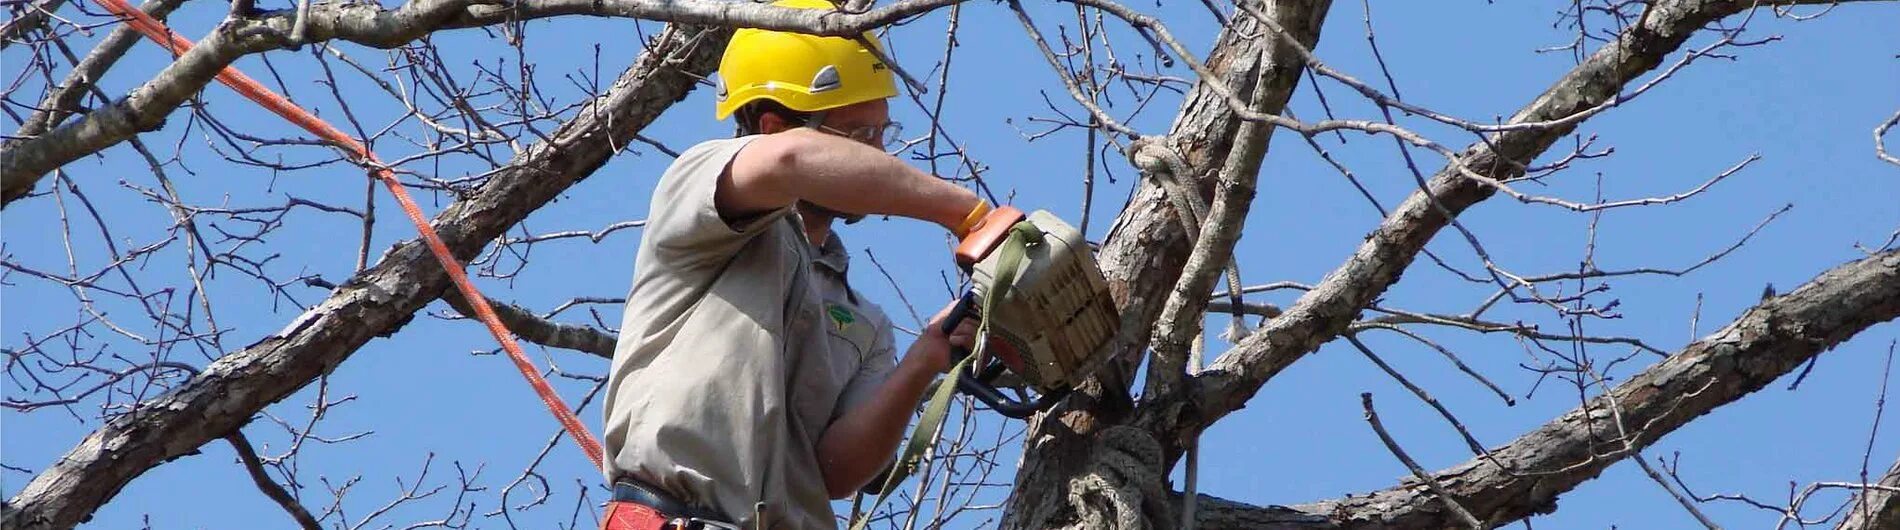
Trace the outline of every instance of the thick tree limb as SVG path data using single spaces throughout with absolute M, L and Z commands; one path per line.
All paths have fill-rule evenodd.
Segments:
M 88 53 L 65 77 L 57 87 L 50 87 L 35 109 L 22 124 L 15 136 L 27 137 L 36 136 L 61 123 L 79 109 L 78 104 L 102 76 L 142 37 L 128 26 L 120 25 Z M 148 0 L 139 6 L 155 19 L 162 21 L 185 0 Z
M 1149 368 L 1149 381 L 1143 400 L 1173 396 L 1187 373 L 1184 369 L 1190 340 L 1198 336 L 1215 280 L 1225 270 L 1230 270 L 1233 248 L 1239 239 L 1256 193 L 1256 183 L 1261 162 L 1269 148 L 1273 126 L 1265 122 L 1249 121 L 1240 124 L 1234 135 L 1230 149 L 1217 174 L 1214 197 L 1206 218 L 1201 224 L 1182 271 L 1155 324 L 1154 359 Z M 1285 99 L 1275 99 L 1273 91 L 1255 89 L 1249 99 L 1248 110 L 1259 113 L 1276 112 L 1284 106 Z M 1274 60 L 1287 60 L 1269 53 L 1264 59 L 1269 62 L 1247 86 L 1268 86 L 1274 79 Z
M 851 35 L 963 0 L 905 0 L 862 13 L 790 9 L 760 3 L 707 0 L 530 0 L 512 4 L 489 0 L 415 0 L 394 9 L 385 9 L 374 3 L 328 3 L 310 6 L 303 30 L 304 40 L 294 44 L 289 39 L 295 19 L 295 10 L 264 12 L 254 18 L 228 19 L 149 82 L 131 91 L 124 99 L 39 136 L 0 143 L 0 207 L 28 193 L 39 179 L 54 169 L 118 143 L 139 132 L 157 129 L 173 110 L 212 81 L 218 72 L 244 55 L 322 41 L 341 40 L 384 48 L 395 48 L 435 31 L 482 26 L 517 20 L 572 15 L 626 17 L 681 23 L 760 27 L 832 35 Z
M 264 407 L 287 396 L 336 367 L 370 339 L 394 333 L 418 310 L 449 288 L 446 276 L 423 245 L 413 240 L 393 247 L 376 265 L 357 274 L 283 330 L 251 346 L 222 357 L 186 383 L 107 422 L 17 493 L 0 519 L 0 527 L 23 530 L 69 528 L 85 519 L 131 480 L 148 469 L 232 432 Z M 600 167 L 663 110 L 682 97 L 713 68 L 730 32 L 726 29 L 670 28 L 606 93 L 553 133 L 550 140 L 533 146 L 466 199 L 453 204 L 435 218 L 434 227 L 460 259 L 468 259 L 512 225 Z
M 1046 494 L 1020 493 L 1011 497 L 1002 527 L 1039 530 L 1054 525 L 1040 510 L 1046 495 L 1063 495 L 1070 477 L 1087 469 L 1093 445 L 1091 435 L 1100 427 L 1121 421 L 1130 407 L 1127 380 L 1148 344 L 1149 331 L 1182 271 L 1191 249 L 1164 189 L 1146 178 L 1111 229 L 1098 259 L 1123 316 L 1123 337 L 1109 346 L 1118 362 L 1067 398 L 1052 412 L 1031 423 L 1024 449 L 1026 457 L 1015 478 L 1018 492 L 1051 492 Z M 1276 113 L 1284 108 L 1305 69 L 1295 54 L 1260 34 L 1265 28 L 1251 17 L 1236 17 L 1223 30 L 1205 61 L 1208 69 L 1221 73 L 1220 79 L 1204 79 L 1185 99 L 1164 144 L 1146 148 L 1177 152 L 1187 173 L 1173 176 L 1204 196 L 1212 194 L 1214 179 L 1206 177 L 1229 155 L 1240 122 L 1222 94 L 1205 85 L 1209 82 L 1227 83 L 1239 97 L 1251 99 L 1255 90 L 1267 91 L 1263 113 Z M 1314 47 L 1331 0 L 1246 0 L 1257 1 L 1305 46 Z
M 63 5 L 66 0 L 35 0 L 30 2 L 15 4 L 11 10 L 14 14 L 13 18 L 0 26 L 0 51 L 17 41 L 23 41 L 28 33 L 42 28 L 49 17 Z
M 1853 502 L 1849 504 L 1848 513 L 1836 530 L 1876 530 L 1900 525 L 1900 494 L 1891 491 L 1872 489 L 1867 489 L 1858 494 Z M 1900 461 L 1896 461 L 1877 484 L 1893 488 L 1900 488 Z
M 1176 407 L 1147 407 L 1138 421 L 1166 443 L 1196 433 L 1245 404 L 1265 382 L 1300 358 L 1337 337 L 1366 306 L 1392 286 L 1421 250 L 1457 214 L 1494 194 L 1495 188 L 1460 174 L 1454 163 L 1446 165 L 1427 184 L 1430 195 L 1421 189 L 1397 207 L 1349 260 L 1262 329 L 1221 356 L 1196 379 L 1199 390 L 1192 403 Z M 1755 6 L 1757 2 L 1737 0 L 1676 0 L 1652 3 L 1638 22 L 1561 78 L 1506 123 L 1555 121 L 1598 106 L 1617 96 L 1624 85 L 1651 70 L 1703 26 Z M 1461 155 L 1464 165 L 1496 181 L 1522 174 L 1522 167 L 1575 128 L 1579 121 L 1562 121 L 1558 126 L 1509 130 L 1467 147 Z M 1178 445 L 1168 447 L 1169 455 L 1179 455 Z
M 1900 250 L 1890 250 L 1828 270 L 1792 292 L 1760 303 L 1721 329 L 1693 343 L 1602 395 L 1491 453 L 1491 457 L 1512 469 L 1506 470 L 1484 457 L 1477 458 L 1432 475 L 1459 503 L 1484 520 L 1500 524 L 1555 510 L 1557 497 L 1696 418 L 1762 388 L 1825 351 L 1876 324 L 1900 317 Z M 1425 485 L 1409 480 L 1396 487 L 1359 496 L 1294 507 L 1253 508 L 1229 502 L 1200 499 L 1203 528 L 1240 528 L 1237 522 L 1262 523 L 1248 528 L 1352 528 L 1437 529 L 1459 524 Z M 1886 510 L 1899 510 L 1890 497 L 1876 501 Z M 1900 481 L 1891 470 L 1886 480 Z

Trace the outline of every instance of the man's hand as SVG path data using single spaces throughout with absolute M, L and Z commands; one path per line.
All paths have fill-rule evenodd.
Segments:
M 932 375 L 946 372 L 953 365 L 952 350 L 959 348 L 967 351 L 973 346 L 977 328 L 977 320 L 973 314 L 964 318 L 948 336 L 942 331 L 943 323 L 952 316 L 951 312 L 958 304 L 954 300 L 930 319 L 918 338 L 907 352 L 904 360 L 904 364 L 919 363 L 917 367 Z
M 891 455 L 902 438 L 902 434 L 930 382 L 953 366 L 950 355 L 952 348 L 968 348 L 973 344 L 976 327 L 976 318 L 966 318 L 947 336 L 940 328 L 957 303 L 953 302 L 933 316 L 894 373 L 879 389 L 876 397 L 865 401 L 832 422 L 820 437 L 818 454 L 828 494 L 834 499 L 842 499 L 856 492 L 883 468 L 887 460 L 867 455 Z

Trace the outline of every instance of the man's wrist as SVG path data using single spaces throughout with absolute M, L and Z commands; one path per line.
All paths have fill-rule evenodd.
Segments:
M 920 388 L 927 385 L 944 371 L 935 368 L 928 358 L 929 353 L 916 351 L 912 349 L 898 364 L 895 376 L 903 378 L 914 386 Z
M 970 231 L 976 227 L 993 209 L 988 202 L 979 199 L 974 207 L 969 210 L 958 224 L 950 229 L 952 234 L 960 240 L 968 235 Z
M 970 218 L 981 219 L 981 215 L 977 210 L 983 210 L 987 213 L 987 202 L 983 200 L 973 192 L 945 181 L 944 185 L 956 191 L 956 196 L 953 200 L 941 201 L 939 206 L 941 210 L 933 221 L 951 232 L 958 238 L 962 237 L 972 223 Z

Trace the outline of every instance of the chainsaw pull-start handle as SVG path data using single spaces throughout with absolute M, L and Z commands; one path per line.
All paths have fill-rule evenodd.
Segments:
M 1001 372 L 1000 363 L 991 360 L 993 367 L 970 367 L 971 372 L 958 379 L 958 390 L 975 398 L 1005 416 L 1016 419 L 1026 418 L 1046 408 L 1065 395 L 1066 391 L 1040 395 L 1033 401 L 1016 400 L 1004 394 L 991 383 Z M 952 332 L 977 309 L 974 291 L 967 291 L 959 300 L 945 319 L 940 330 L 946 336 Z M 970 349 L 952 346 L 952 362 L 959 361 L 971 354 Z

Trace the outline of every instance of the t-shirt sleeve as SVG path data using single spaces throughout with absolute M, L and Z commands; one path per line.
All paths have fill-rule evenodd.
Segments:
M 868 350 L 857 371 L 846 384 L 840 396 L 838 406 L 834 407 L 834 418 L 873 398 L 877 391 L 895 370 L 896 363 L 893 327 L 886 318 L 881 315 L 875 320 L 878 329 L 872 347 Z
M 746 242 L 791 210 L 790 206 L 740 219 L 728 219 L 719 214 L 715 199 L 720 180 L 738 153 L 756 137 L 714 140 L 698 144 L 682 153 L 662 176 L 653 195 L 644 236 L 651 239 L 655 248 L 674 261 L 720 260 L 737 253 Z

